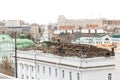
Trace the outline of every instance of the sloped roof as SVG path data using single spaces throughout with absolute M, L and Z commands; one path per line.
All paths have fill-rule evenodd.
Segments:
M 33 45 L 35 43 L 31 40 L 24 37 L 26 36 L 24 34 L 20 34 L 20 38 L 16 39 L 16 42 L 17 48 L 23 48 Z
M 7 34 L 0 34 L 0 41 L 12 41 L 12 38 Z

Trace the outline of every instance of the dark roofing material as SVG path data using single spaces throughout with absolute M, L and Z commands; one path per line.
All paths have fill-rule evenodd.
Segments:
M 96 46 L 84 44 L 74 44 L 60 43 L 56 43 L 46 42 L 47 46 L 45 47 L 36 46 L 36 45 L 22 49 L 22 50 L 26 50 L 24 51 L 33 49 L 36 50 L 41 50 L 45 52 L 46 54 L 46 52 L 52 54 L 62 56 L 68 56 L 68 57 L 72 56 L 83 57 L 84 56 L 86 58 L 98 57 L 105 56 L 112 56 L 113 55 L 112 52 L 106 49 L 101 48 L 97 48 Z

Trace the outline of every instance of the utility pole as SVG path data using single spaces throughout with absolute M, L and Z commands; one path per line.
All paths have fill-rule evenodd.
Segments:
M 16 39 L 16 32 L 14 32 L 15 36 L 15 77 L 18 78 L 17 71 L 17 52 Z

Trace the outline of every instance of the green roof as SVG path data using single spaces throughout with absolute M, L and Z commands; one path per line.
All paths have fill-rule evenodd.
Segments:
M 35 43 L 31 40 L 24 37 L 26 36 L 24 34 L 20 34 L 20 38 L 16 39 L 16 42 L 17 48 L 23 48 L 33 45 Z
M 32 40 L 28 39 L 16 39 L 16 43 L 17 45 L 28 44 L 34 44 L 34 42 Z
M 25 35 L 24 34 L 20 34 L 20 38 L 23 39 L 25 39 Z
M 108 35 L 106 34 L 99 34 L 98 37 L 102 37 Z
M 17 48 L 23 48 L 33 45 L 34 43 L 32 40 L 28 39 L 16 39 L 16 42 Z
M 12 38 L 7 34 L 0 34 L 0 41 L 12 41 Z
M 116 33 L 111 36 L 114 38 L 120 38 L 120 33 Z

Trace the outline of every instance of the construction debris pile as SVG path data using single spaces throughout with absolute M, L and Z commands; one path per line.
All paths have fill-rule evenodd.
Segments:
M 105 56 L 105 57 L 114 56 L 113 52 L 110 51 L 106 49 L 98 48 L 96 46 L 84 44 L 74 44 L 68 43 L 70 44 L 66 43 L 56 43 L 48 42 L 44 42 L 44 45 L 42 42 L 42 44 L 38 46 L 38 44 L 37 44 L 33 46 L 22 49 L 23 50 L 28 50 L 32 49 L 37 50 L 41 50 L 45 53 L 50 53 L 55 55 L 64 56 L 70 56 L 68 57 L 72 56 L 75 56 L 83 58 L 83 57 L 86 58 L 98 57 Z

